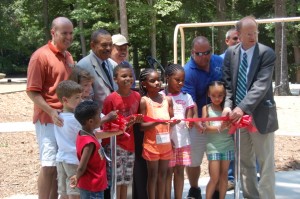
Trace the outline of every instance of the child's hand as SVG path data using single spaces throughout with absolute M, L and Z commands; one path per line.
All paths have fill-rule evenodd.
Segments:
M 130 115 L 129 120 L 126 124 L 126 128 L 123 130 L 125 131 L 132 126 L 135 122 L 135 117 L 133 116 L 131 116 Z
M 174 118 L 170 118 L 174 121 L 169 123 L 171 124 L 169 125 L 174 126 L 175 126 L 175 125 L 180 123 L 181 121 L 181 120 Z
M 70 187 L 72 188 L 76 188 L 77 184 L 77 179 L 76 175 L 72 175 L 74 176 L 70 177 Z
M 229 121 L 225 121 L 221 122 L 220 130 L 224 130 L 225 129 L 230 128 L 231 124 Z
M 135 123 L 142 123 L 143 121 L 143 115 L 141 114 L 137 114 L 135 117 Z
M 197 129 L 199 133 L 204 133 L 205 129 L 206 129 L 205 124 L 206 123 L 199 122 L 195 122 L 195 124 L 194 124 L 196 129 Z
M 111 112 L 107 114 L 108 120 L 107 122 L 113 121 L 113 120 L 117 119 L 118 115 L 118 110 L 113 110 L 115 111 L 111 111 Z
M 186 121 L 186 124 L 187 128 L 191 129 L 192 128 L 194 127 L 194 122 L 192 122 Z

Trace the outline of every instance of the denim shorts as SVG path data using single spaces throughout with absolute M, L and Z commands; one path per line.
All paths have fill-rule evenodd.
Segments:
M 104 199 L 104 192 L 102 191 L 97 192 L 93 192 L 86 190 L 83 189 L 79 189 L 80 193 L 80 199 Z
M 39 148 L 40 159 L 42 167 L 49 166 L 56 166 L 56 156 L 58 148 L 54 132 L 54 124 L 49 123 L 43 124 L 41 124 L 39 120 L 35 124 L 36 135 Z

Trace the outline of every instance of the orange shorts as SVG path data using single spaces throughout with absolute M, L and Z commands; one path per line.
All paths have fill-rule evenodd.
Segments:
M 150 161 L 166 160 L 168 160 L 172 159 L 173 155 L 173 151 L 171 150 L 165 153 L 163 153 L 155 154 L 145 149 L 143 149 L 142 156 L 145 160 Z

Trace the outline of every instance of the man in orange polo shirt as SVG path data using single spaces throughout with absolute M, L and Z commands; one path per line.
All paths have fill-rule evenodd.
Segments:
M 58 17 L 52 21 L 51 34 L 52 40 L 34 52 L 29 63 L 27 75 L 27 94 L 34 104 L 34 109 L 33 122 L 35 125 L 37 139 L 39 147 L 40 158 L 42 167 L 39 174 L 38 181 L 38 191 L 39 199 L 57 199 L 57 182 L 56 161 L 57 146 L 53 129 L 54 125 L 63 126 L 63 121 L 58 117 L 58 112 L 62 109 L 62 105 L 59 101 L 55 92 L 57 86 L 61 81 L 66 80 L 71 72 L 74 62 L 72 56 L 67 50 L 70 46 L 73 40 L 73 25 L 71 21 L 64 17 Z

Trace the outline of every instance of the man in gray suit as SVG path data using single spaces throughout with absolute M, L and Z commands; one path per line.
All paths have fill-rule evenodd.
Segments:
M 258 132 L 252 134 L 244 128 L 241 129 L 241 157 L 241 178 L 243 194 L 244 198 L 250 198 L 271 199 L 275 198 L 274 144 L 274 131 L 278 129 L 278 125 L 275 101 L 274 101 L 272 85 L 272 77 L 276 58 L 273 50 L 265 45 L 258 43 L 258 25 L 253 16 L 247 16 L 237 22 L 236 26 L 241 43 L 228 49 L 223 64 L 223 79 L 226 85 L 227 94 L 224 107 L 223 115 L 229 115 L 232 122 L 238 122 L 244 114 L 251 115 Z M 256 174 L 256 157 L 260 167 L 260 181 L 258 185 Z
M 112 47 L 112 39 L 111 34 L 107 31 L 103 29 L 100 29 L 93 32 L 91 36 L 91 40 L 90 44 L 91 48 L 90 54 L 85 57 L 78 62 L 77 66 L 86 70 L 92 75 L 95 79 L 93 83 L 92 96 L 93 94 L 93 100 L 98 102 L 102 110 L 103 101 L 110 93 L 117 89 L 117 86 L 113 80 L 113 68 L 115 67 L 116 63 L 110 59 Z

